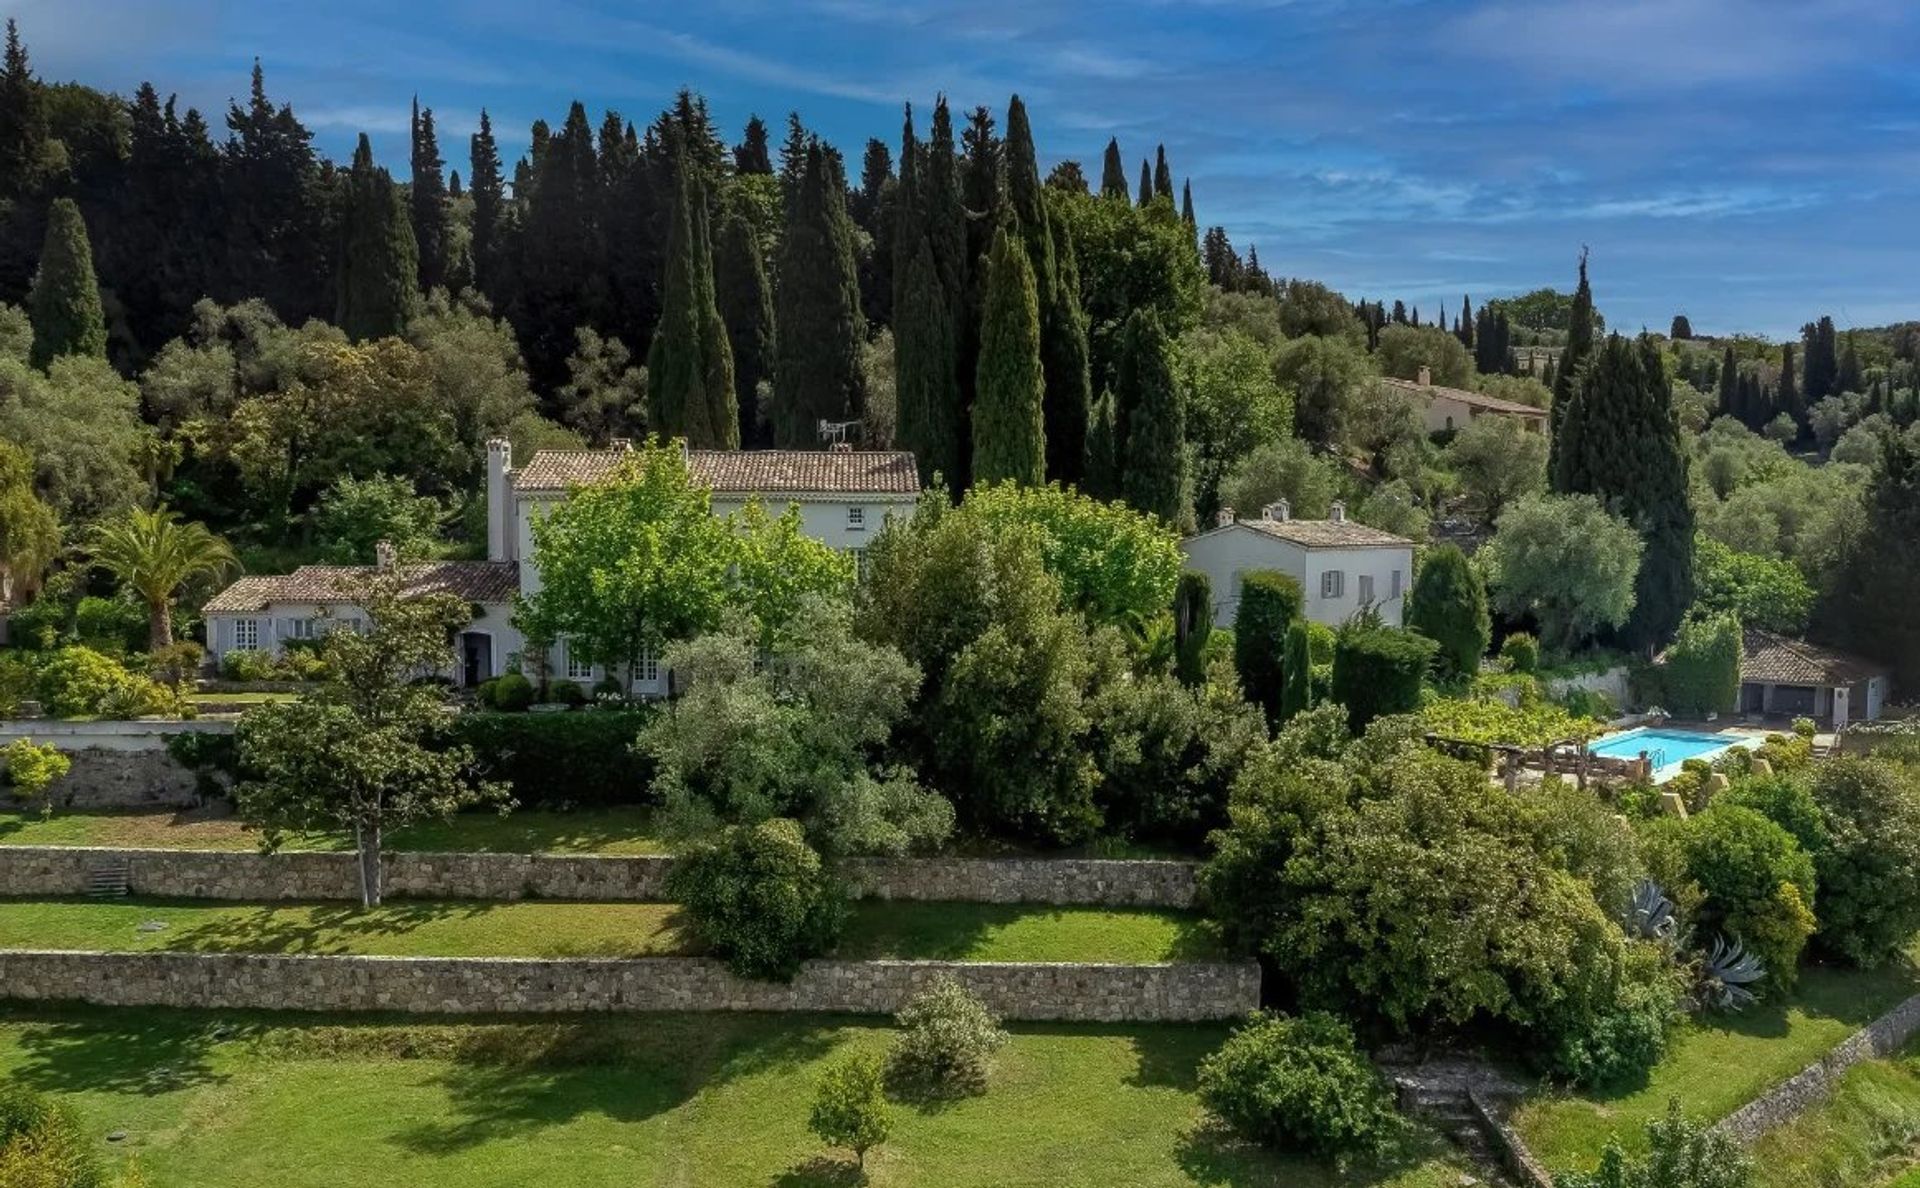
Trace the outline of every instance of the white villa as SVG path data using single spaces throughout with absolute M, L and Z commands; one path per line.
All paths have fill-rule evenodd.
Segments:
M 382 569 L 398 571 L 404 594 L 450 593 L 473 604 L 476 615 L 456 640 L 456 669 L 443 675 L 467 687 L 506 671 L 522 653 L 526 641 L 510 620 L 514 596 L 540 590 L 540 573 L 533 563 L 532 522 L 564 501 L 569 490 L 608 477 L 632 449 L 622 440 L 603 450 L 539 450 L 522 468 L 514 469 L 510 442 L 498 438 L 487 443 L 488 560 L 395 565 L 389 549 L 382 549 L 373 566 L 304 566 L 287 575 L 241 577 L 204 606 L 209 654 L 215 663 L 232 650 L 255 649 L 278 653 L 286 640 L 310 638 L 336 624 L 351 624 L 365 617 L 341 589 Z M 776 514 L 790 504 L 798 505 L 805 535 L 858 555 L 890 511 L 910 512 L 921 491 L 914 457 L 901 451 L 858 451 L 838 447 L 825 451 L 685 451 L 693 478 L 711 489 L 713 514 L 725 517 L 757 497 Z M 553 676 L 590 684 L 606 675 L 601 667 L 569 655 L 563 640 L 549 657 Z M 641 657 L 628 676 L 634 694 L 664 695 L 668 683 L 656 657 Z
M 1347 520 L 1344 505 L 1335 501 L 1326 520 L 1295 519 L 1284 499 L 1264 508 L 1259 519 L 1238 519 L 1231 508 L 1221 509 L 1216 527 L 1180 542 L 1189 567 L 1206 574 L 1212 587 L 1214 624 L 1230 628 L 1238 611 L 1242 574 L 1257 570 L 1278 570 L 1300 582 L 1306 619 L 1335 627 L 1369 604 L 1378 610 L 1383 622 L 1397 627 L 1402 621 L 1405 594 L 1412 577 L 1414 544 L 1410 540 Z
M 1545 434 L 1549 415 L 1547 410 L 1473 391 L 1432 384 L 1430 368 L 1424 366 L 1419 369 L 1417 382 L 1385 377 L 1380 382 L 1413 398 L 1422 407 L 1425 427 L 1429 434 L 1455 431 L 1483 416 L 1505 417 L 1517 421 L 1529 432 Z

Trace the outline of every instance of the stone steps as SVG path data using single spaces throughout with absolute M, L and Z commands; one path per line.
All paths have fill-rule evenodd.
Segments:
M 130 883 L 131 863 L 126 857 L 114 857 L 99 860 L 91 864 L 87 870 L 86 895 L 93 898 L 116 898 L 127 897 L 131 891 Z

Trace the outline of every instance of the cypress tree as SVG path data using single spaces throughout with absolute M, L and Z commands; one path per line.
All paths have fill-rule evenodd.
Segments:
M 1149 162 L 1143 158 L 1141 162 L 1138 191 L 1138 206 L 1143 207 L 1150 205 L 1153 195 L 1152 182 Z
M 1776 413 L 1784 412 L 1804 429 L 1806 421 L 1800 393 L 1796 391 L 1794 359 L 1792 343 L 1783 345 L 1783 361 L 1774 403 Z M 1761 421 L 1762 425 L 1773 417 L 1769 416 Z
M 771 379 L 774 362 L 774 323 L 773 300 L 758 236 L 752 224 L 738 208 L 729 203 L 714 255 L 715 295 L 733 357 L 740 444 L 744 447 L 764 447 L 769 437 L 761 404 L 760 384 Z
M 1300 584 L 1292 577 L 1274 570 L 1250 570 L 1241 575 L 1234 629 L 1234 662 L 1246 699 L 1261 707 L 1271 726 L 1281 721 L 1286 649 L 1290 628 L 1299 621 L 1304 604 Z
M 469 189 L 472 197 L 470 249 L 475 286 L 495 301 L 503 302 L 501 235 L 505 204 L 505 191 L 500 159 L 488 112 L 483 108 L 480 114 L 479 129 L 470 139 L 470 162 Z
M 49 211 L 41 254 L 27 298 L 27 311 L 33 330 L 31 362 L 44 369 L 53 359 L 67 355 L 84 355 L 105 358 L 107 339 L 102 304 L 87 229 L 77 204 L 71 198 L 55 198 Z
M 1176 669 L 1179 679 L 1190 687 L 1203 684 L 1206 676 L 1204 654 L 1212 629 L 1213 602 L 1209 577 L 1202 571 L 1187 570 L 1181 574 L 1176 586 L 1173 610 Z
M 227 302 L 260 297 L 289 325 L 327 315 L 338 295 L 327 286 L 336 273 L 333 257 L 339 237 L 329 237 L 330 211 L 337 188 L 327 185 L 311 147 L 311 134 L 285 105 L 275 106 L 266 95 L 263 71 L 255 60 L 247 106 L 230 105 L 227 120 L 230 135 L 224 148 L 220 190 L 230 233 L 226 235 L 225 283 L 212 295 Z
M 16 20 L 10 17 L 6 23 L 4 60 L 0 67 L 0 201 L 20 198 L 27 193 L 39 171 L 48 134 L 47 117 L 41 87 L 33 77 L 28 54 L 19 36 Z
M 1104 500 L 1116 499 L 1120 496 L 1114 397 L 1112 391 L 1105 391 L 1092 408 L 1087 439 L 1087 449 L 1082 488 L 1089 496 Z
M 1670 327 L 1669 338 L 1675 341 L 1685 341 L 1690 340 L 1694 337 L 1689 318 L 1684 314 L 1676 314 L 1672 320 Z
M 1056 279 L 1043 313 L 1043 365 L 1047 384 L 1045 418 L 1049 477 L 1065 483 L 1077 483 L 1083 478 L 1088 427 L 1092 401 L 1088 325 L 1081 301 L 1081 283 L 1076 252 L 1064 214 L 1055 203 L 1048 208 L 1051 237 L 1055 245 Z
M 772 424 L 776 444 L 787 449 L 818 445 L 818 421 L 844 421 L 858 416 L 863 402 L 858 353 L 864 338 L 851 226 L 844 207 L 844 185 L 825 145 L 810 137 L 794 173 L 794 198 L 781 242 L 776 295 L 776 362 Z
M 1156 147 L 1156 158 L 1153 179 L 1153 195 L 1158 198 L 1165 198 L 1171 203 L 1174 196 L 1170 169 L 1167 161 L 1164 143 Z
M 1836 374 L 1830 394 L 1838 394 L 1861 391 L 1863 385 L 1862 368 L 1855 348 L 1853 331 L 1849 331 L 1844 351 L 1841 355 Z
M 1116 138 L 1110 138 L 1104 157 L 1101 190 L 1101 196 L 1105 198 L 1117 198 L 1124 199 L 1128 197 L 1128 189 L 1122 157 Z
M 1568 405 L 1573 399 L 1580 366 L 1593 349 L 1593 301 L 1587 273 L 1587 252 L 1583 249 L 1578 264 L 1578 282 L 1570 311 L 1567 343 L 1558 361 L 1553 384 L 1553 401 L 1550 411 L 1549 472 L 1557 472 L 1560 447 L 1560 426 Z
M 1882 657 L 1894 667 L 1896 681 L 1904 691 L 1920 687 L 1920 613 L 1910 593 L 1920 589 L 1920 452 L 1911 433 L 1883 433 L 1880 456 L 1866 490 L 1866 519 L 1841 565 L 1832 592 L 1823 603 L 1818 619 L 1824 631 L 1867 655 Z
M 965 300 L 959 325 L 958 354 L 963 408 L 971 408 L 976 400 L 975 384 L 987 279 L 987 258 L 994 234 L 1002 219 L 1001 144 L 991 110 L 982 104 L 968 113 L 967 124 L 961 135 L 960 200 L 964 213 L 961 282 Z M 933 139 L 937 140 L 942 104 L 936 107 Z M 942 264 L 940 251 L 936 245 L 936 265 Z M 972 456 L 968 445 L 962 456 Z
M 1156 515 L 1168 523 L 1178 523 L 1185 508 L 1184 397 L 1172 374 L 1171 345 L 1154 310 L 1150 306 L 1135 310 L 1125 323 L 1116 373 L 1118 407 L 1126 409 L 1128 418 L 1121 457 L 1121 485 L 1124 498 L 1137 510 Z
M 1432 549 L 1422 560 L 1405 607 L 1406 625 L 1441 645 L 1436 660 L 1446 675 L 1456 679 L 1474 676 L 1491 640 L 1491 625 L 1484 581 L 1459 547 L 1449 544 Z
M 417 304 L 418 256 L 411 225 L 387 170 L 374 165 L 368 139 L 364 133 L 359 138 L 348 177 L 340 221 L 341 233 L 334 323 L 355 342 L 402 333 Z
M 683 436 L 692 448 L 733 449 L 740 447 L 740 420 L 735 391 L 733 358 L 725 326 L 717 309 L 706 200 L 699 170 L 684 155 L 677 161 L 674 212 L 668 241 L 660 323 L 653 336 L 647 362 L 651 427 L 666 436 Z
M 1803 328 L 1804 352 L 1800 396 L 1804 398 L 1805 407 L 1811 407 L 1836 391 L 1835 383 L 1838 373 L 1835 327 L 1830 316 L 1823 316 L 1815 323 L 1810 323 Z M 1804 420 L 1796 411 L 1796 420 Z
M 443 178 L 444 162 L 439 153 L 432 109 L 421 109 L 416 95 L 412 107 L 411 130 L 411 175 L 410 212 L 418 256 L 418 276 L 420 288 L 426 290 L 447 285 L 450 245 L 450 219 L 449 198 Z
M 1282 724 L 1311 707 L 1312 671 L 1310 633 L 1305 621 L 1297 620 L 1288 625 L 1282 667 L 1282 684 L 1278 720 Z
M 958 423 L 961 397 L 957 334 L 962 295 L 955 279 L 965 237 L 960 227 L 951 128 L 943 99 L 937 109 L 933 141 L 923 149 L 915 140 L 910 106 L 906 111 L 895 213 L 894 266 L 894 325 L 896 365 L 897 430 L 900 443 L 914 453 L 924 482 L 929 484 L 937 473 L 956 494 L 965 487 L 965 477 Z M 947 263 L 944 277 L 935 242 Z
M 552 393 L 563 385 L 579 326 L 600 324 L 606 296 L 600 172 L 593 131 L 582 104 L 574 102 L 560 131 L 549 136 L 543 146 L 535 139 L 530 192 L 521 203 L 520 242 L 515 280 L 515 320 L 535 387 Z M 523 190 L 515 184 L 516 199 Z
M 1041 362 L 1039 306 L 1028 256 L 1004 228 L 996 232 L 990 256 L 973 419 L 973 478 L 978 482 L 1009 480 L 1028 486 L 1045 482 L 1044 375 Z
M 1475 328 L 1469 295 L 1463 295 L 1463 302 L 1456 328 L 1457 335 L 1465 348 L 1471 353 L 1476 350 Z
M 758 115 L 752 115 L 745 126 L 742 142 L 733 149 L 736 172 L 742 175 L 771 175 L 773 171 L 766 124 Z
M 1183 179 L 1181 209 L 1182 217 L 1190 232 L 1197 232 L 1197 226 L 1191 192 L 1190 179 Z

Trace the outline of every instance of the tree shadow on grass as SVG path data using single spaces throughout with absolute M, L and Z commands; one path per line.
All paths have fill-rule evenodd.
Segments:
M 1176 1162 L 1193 1183 L 1214 1188 L 1248 1188 L 1283 1185 L 1287 1188 L 1367 1188 L 1396 1178 L 1449 1151 L 1443 1139 L 1424 1128 L 1401 1119 L 1383 1152 L 1370 1158 L 1342 1162 L 1278 1154 L 1237 1137 L 1222 1124 L 1210 1118 L 1194 1124 L 1180 1135 L 1175 1152 Z
M 84 1091 L 153 1094 L 224 1081 L 225 1076 L 212 1069 L 211 1052 L 218 1043 L 241 1038 L 247 1026 L 202 1016 L 157 1015 L 138 1011 L 118 1011 L 52 1021 L 24 1028 L 17 1043 L 25 1059 L 14 1069 L 13 1078 L 36 1089 L 57 1094 Z
M 988 948 L 993 935 L 1021 922 L 1066 922 L 1090 909 L 1073 909 L 1053 905 L 882 901 L 867 901 L 858 904 L 834 956 L 846 959 L 978 960 Z M 1218 959 L 1222 950 L 1213 924 L 1196 914 L 1171 914 L 1151 909 L 1099 909 L 1121 917 L 1134 914 L 1171 918 L 1175 933 L 1166 951 L 1156 959 L 1172 961 Z M 1074 946 L 1090 943 L 1083 926 L 1066 928 Z M 1034 959 L 1061 961 L 1074 957 L 1049 955 Z M 1125 956 L 1114 956 L 1119 963 L 1133 963 Z
M 772 1188 L 855 1188 L 868 1182 L 864 1171 L 855 1160 L 825 1155 L 817 1155 L 797 1163 L 772 1179 Z
M 377 936 L 402 936 L 430 923 L 453 919 L 473 919 L 484 915 L 496 905 L 477 901 L 464 903 L 392 901 L 371 912 L 354 905 L 323 905 L 301 913 L 266 906 L 241 914 L 228 915 L 186 928 L 167 938 L 167 949 L 184 951 L 313 954 L 349 954 L 358 950 L 357 940 Z
M 640 1122 L 675 1109 L 705 1089 L 745 1076 L 801 1067 L 835 1047 L 837 1027 L 822 1025 L 795 1026 L 755 1016 L 684 1015 L 562 1025 L 545 1042 L 513 1053 L 474 1053 L 474 1058 L 459 1060 L 440 1078 L 454 1121 L 416 1125 L 394 1140 L 415 1154 L 444 1155 L 599 1113 L 620 1122 Z

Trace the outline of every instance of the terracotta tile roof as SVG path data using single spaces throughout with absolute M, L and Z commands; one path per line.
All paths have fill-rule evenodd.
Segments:
M 1466 405 L 1502 414 L 1546 419 L 1548 410 L 1472 391 L 1437 385 L 1421 385 L 1415 382 L 1394 378 L 1384 378 L 1381 382 L 1398 390 L 1426 399 L 1444 397 Z
M 805 451 L 791 450 L 735 451 L 692 450 L 687 453 L 692 474 L 716 492 L 746 494 L 808 493 L 916 496 L 921 491 L 913 455 L 903 451 Z M 627 456 L 623 451 L 611 450 L 540 450 L 515 474 L 514 489 L 520 492 L 557 491 L 603 479 Z
M 203 606 L 203 613 L 242 613 L 263 610 L 275 603 L 347 603 L 353 601 L 347 591 L 376 573 L 374 566 L 343 566 L 307 565 L 285 575 L 241 577 Z M 510 602 L 518 589 L 518 565 L 511 562 L 445 561 L 408 564 L 398 567 L 404 581 L 402 592 L 408 596 L 447 592 L 469 602 L 500 605 Z
M 1889 668 L 1857 656 L 1801 640 L 1792 639 L 1756 629 L 1744 631 L 1741 679 L 1748 682 L 1791 685 L 1850 685 L 1869 678 L 1889 674 Z
M 1249 519 L 1237 521 L 1242 525 L 1307 548 L 1413 547 L 1412 541 L 1384 531 L 1349 520 L 1342 521 L 1294 519 L 1280 520 Z

